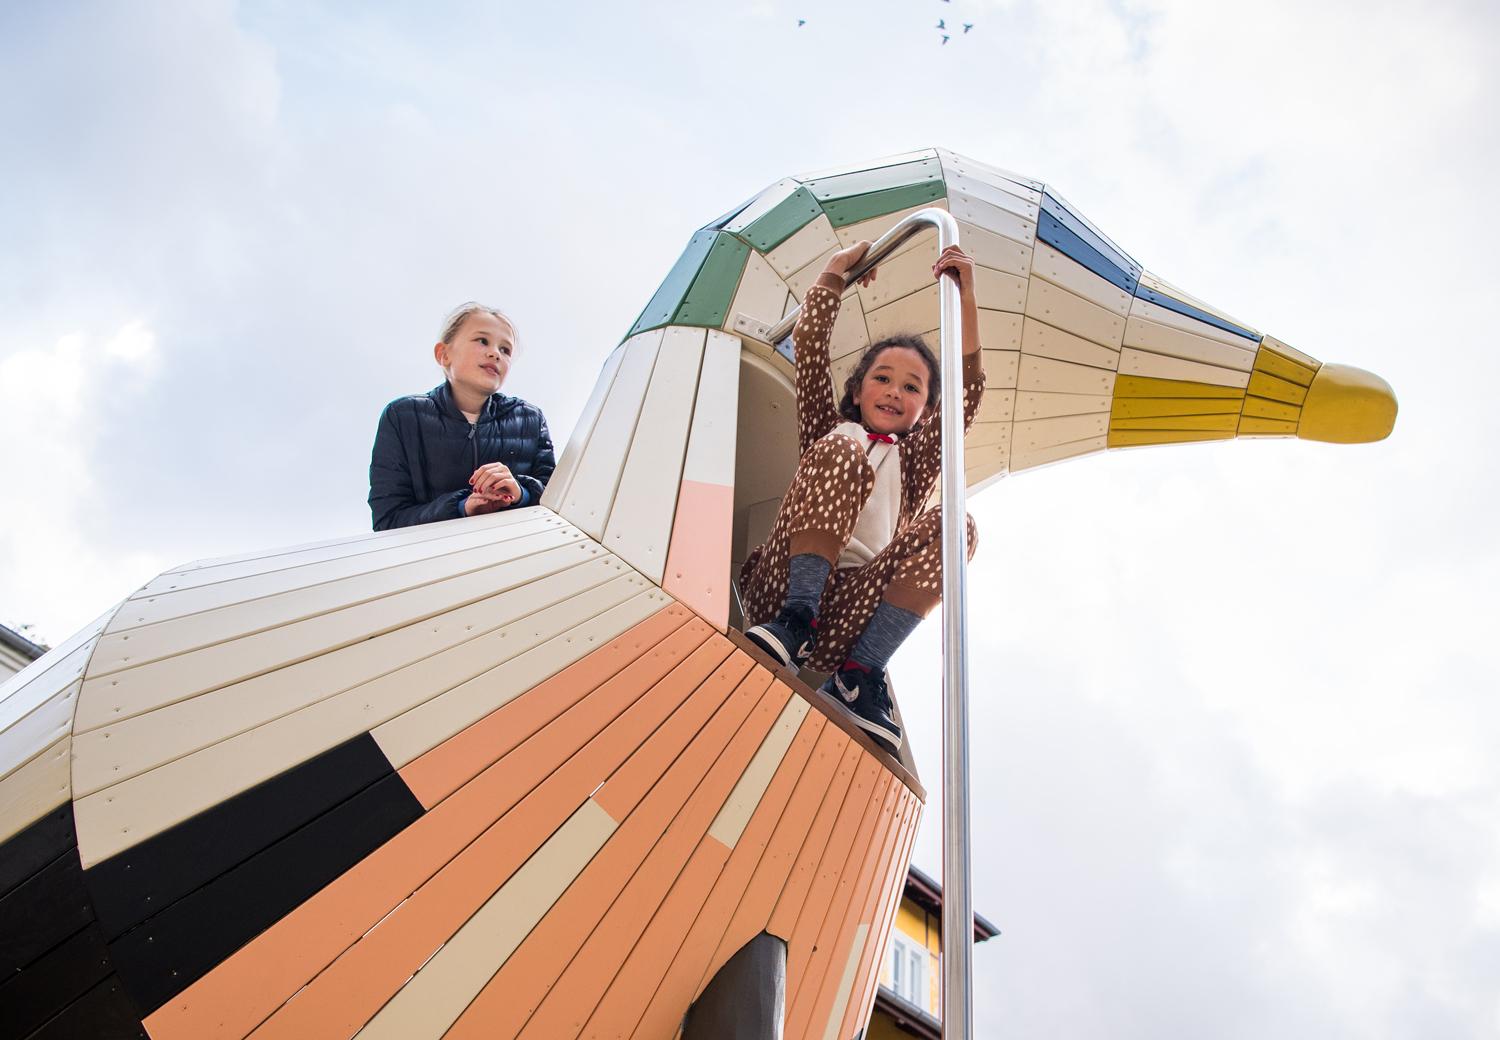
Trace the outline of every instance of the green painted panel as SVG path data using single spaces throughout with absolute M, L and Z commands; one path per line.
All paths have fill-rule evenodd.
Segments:
M 777 205 L 769 212 L 755 220 L 740 233 L 740 237 L 762 253 L 768 252 L 822 214 L 822 208 L 806 186 L 802 186 Z
M 727 233 L 720 233 L 716 238 L 692 285 L 670 323 L 676 325 L 718 327 L 722 325 L 748 259 L 749 246 Z
M 840 227 L 944 198 L 946 194 L 945 184 L 940 180 L 903 186 L 837 200 L 826 203 L 823 208 L 835 228 Z
M 721 230 L 738 233 L 775 208 L 796 192 L 799 186 L 798 182 L 790 178 L 784 178 L 763 191 L 743 206 L 732 218 L 721 225 Z
M 627 335 L 634 335 L 642 331 L 667 324 L 682 302 L 709 253 L 718 234 L 710 229 L 695 234 L 687 247 Z
M 919 184 L 942 181 L 942 168 L 938 159 L 934 158 L 920 161 L 866 170 L 808 182 L 806 186 L 819 201 L 823 202 Z

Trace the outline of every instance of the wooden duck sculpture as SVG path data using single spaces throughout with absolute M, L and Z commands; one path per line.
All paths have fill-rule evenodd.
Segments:
M 850 1040 L 864 1028 L 924 798 L 913 767 L 879 751 L 829 702 L 758 655 L 736 632 L 730 575 L 768 528 L 797 460 L 791 363 L 753 335 L 793 307 L 836 247 L 879 234 L 916 208 L 947 207 L 977 265 L 988 392 L 967 444 L 968 484 L 1115 447 L 1265 435 L 1366 442 L 1391 431 L 1395 398 L 1376 376 L 1319 362 L 1151 276 L 1044 185 L 939 150 L 780 182 L 699 232 L 605 366 L 541 504 L 529 509 L 186 565 L 161 575 L 0 689 L 0 1037 L 150 1036 L 155 1040 L 671 1036 L 704 1034 L 712 1002 L 737 1008 L 740 1034 Z M 833 341 L 832 376 L 840 381 L 870 337 L 936 328 L 935 241 L 929 233 L 889 258 L 872 286 L 848 290 Z

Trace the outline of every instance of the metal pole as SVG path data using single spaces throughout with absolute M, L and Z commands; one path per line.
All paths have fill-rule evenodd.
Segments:
M 972 992 L 973 913 L 970 879 L 968 696 L 967 691 L 967 594 L 966 493 L 963 438 L 962 315 L 958 286 L 946 276 L 939 285 L 941 393 L 941 479 L 943 586 L 943 837 L 942 988 L 941 1011 L 944 1037 L 948 1040 L 972 1040 Z M 935 208 L 922 210 L 903 219 L 877 241 L 847 277 L 850 284 L 916 234 L 931 226 L 937 230 L 940 250 L 959 244 L 958 225 L 947 211 Z M 775 345 L 792 332 L 800 307 L 770 329 L 765 341 Z

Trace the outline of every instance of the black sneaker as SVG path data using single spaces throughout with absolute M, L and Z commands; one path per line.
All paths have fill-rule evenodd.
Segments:
M 849 709 L 858 725 L 895 755 L 902 745 L 902 728 L 894 721 L 885 673 L 866 669 L 849 660 L 823 684 L 822 691 L 840 699 Z
M 807 608 L 789 608 L 783 610 L 772 620 L 745 630 L 745 636 L 796 675 L 810 656 L 816 642 L 816 620 Z

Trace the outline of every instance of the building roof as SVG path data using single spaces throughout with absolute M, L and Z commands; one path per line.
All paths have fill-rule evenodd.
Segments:
M 904 1033 L 926 1040 L 942 1040 L 942 1028 L 940 1020 L 913 1004 L 907 1001 L 885 986 L 881 984 L 877 990 L 872 1015 L 882 1015 Z
M 44 654 L 48 648 L 35 643 L 4 625 L 0 625 L 0 643 L 19 654 L 30 660 L 35 660 Z
M 942 907 L 942 889 L 940 884 L 915 866 L 909 866 L 904 895 L 933 915 L 941 917 Z M 981 942 L 1000 934 L 999 929 L 980 914 L 974 913 L 975 941 Z

